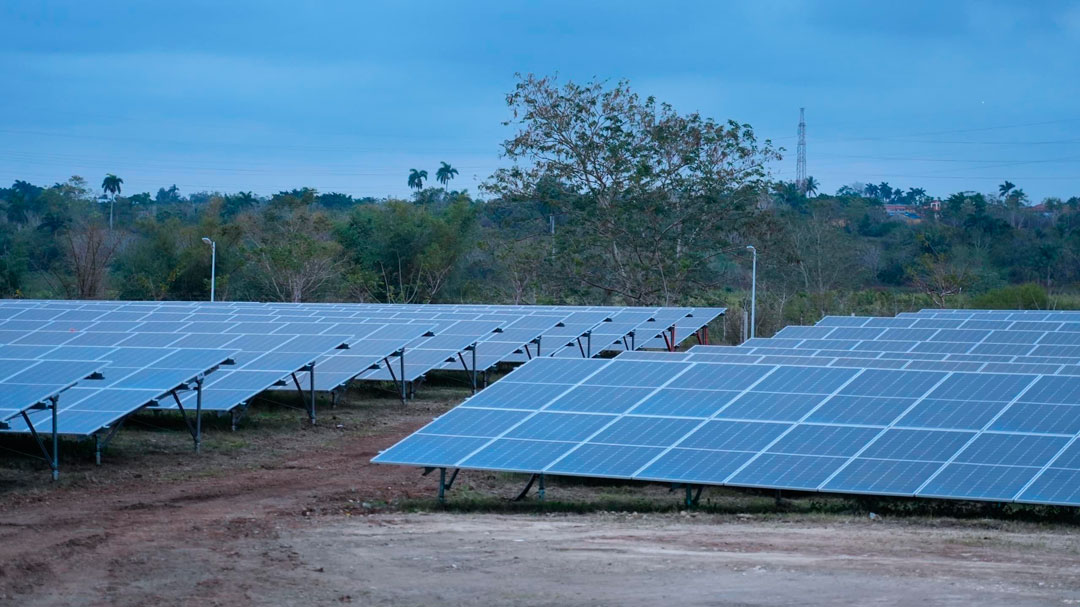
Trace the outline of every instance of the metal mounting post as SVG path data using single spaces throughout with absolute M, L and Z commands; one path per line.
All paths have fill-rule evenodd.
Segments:
M 389 356 L 399 356 L 401 376 L 399 377 L 388 357 L 384 357 L 383 361 L 386 365 L 392 380 L 399 388 L 399 395 L 402 405 L 406 405 L 407 395 L 405 376 L 404 347 L 400 350 Z
M 194 423 L 190 420 L 181 400 L 176 392 L 180 389 L 186 389 L 186 386 L 174 389 L 170 391 L 192 438 L 193 438 L 195 452 L 198 453 L 201 439 L 201 415 L 202 377 L 196 379 L 197 387 L 197 404 L 196 422 Z
M 528 481 L 525 486 L 519 493 L 512 501 L 520 501 L 524 499 L 533 485 L 536 480 L 537 480 L 538 474 L 534 473 L 530 477 Z
M 538 498 L 542 503 L 545 499 L 545 478 L 543 473 L 540 473 L 538 479 L 539 483 L 538 488 Z
M 471 369 L 469 364 L 465 362 L 464 357 L 460 351 L 456 354 L 465 371 L 470 374 L 471 380 L 471 394 L 476 395 L 478 383 L 477 381 L 476 354 L 476 342 L 466 348 L 467 351 L 471 351 Z
M 445 473 L 447 468 L 443 467 L 439 468 L 440 474 L 438 493 L 438 502 L 441 504 L 445 504 L 445 492 L 451 489 L 461 469 L 455 469 L 448 481 Z
M 694 487 L 689 484 L 685 484 L 685 506 L 688 507 L 696 506 L 699 502 L 700 496 L 703 489 L 702 485 L 697 486 L 696 492 L 693 491 Z
M 52 459 L 50 463 L 52 471 L 52 480 L 57 481 L 59 477 L 58 436 L 58 396 L 53 396 L 49 398 L 49 407 L 51 411 L 52 427 Z
M 54 395 L 35 405 L 35 409 L 48 408 L 51 412 L 52 428 L 51 432 L 52 440 L 52 448 L 51 452 L 37 431 L 25 410 L 19 412 L 32 436 L 42 452 L 44 461 L 49 464 L 52 474 L 52 480 L 56 481 L 59 477 L 58 436 L 57 416 L 59 395 Z
M 587 347 L 586 358 L 592 358 L 591 341 L 591 331 L 586 333 Z
M 195 432 L 195 453 L 199 453 L 201 444 L 201 420 L 203 393 L 203 389 L 204 377 L 199 375 L 196 379 L 196 395 Z
M 316 403 L 315 380 L 315 360 L 309 365 L 309 398 L 310 402 L 309 411 L 309 420 L 312 425 L 316 425 Z
M 95 464 L 100 466 L 102 453 L 112 439 L 119 431 L 125 420 L 124 417 L 115 423 L 110 429 L 106 436 L 102 439 L 97 432 L 94 434 L 95 448 Z

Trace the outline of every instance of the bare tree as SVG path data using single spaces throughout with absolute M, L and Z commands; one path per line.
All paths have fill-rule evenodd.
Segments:
M 109 230 L 98 221 L 85 220 L 63 231 L 59 236 L 60 243 L 66 259 L 65 269 L 55 270 L 54 275 L 69 298 L 86 299 L 95 299 L 104 296 L 108 266 L 122 247 L 125 239 L 123 235 Z

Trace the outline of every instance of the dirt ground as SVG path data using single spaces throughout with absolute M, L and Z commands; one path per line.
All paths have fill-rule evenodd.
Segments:
M 461 390 L 431 387 L 405 409 L 390 398 L 366 393 L 334 411 L 323 411 L 319 426 L 309 428 L 296 410 L 257 405 L 250 420 L 232 434 L 224 422 L 209 424 L 203 454 L 193 455 L 174 418 L 140 418 L 121 433 L 98 468 L 84 447 L 65 450 L 61 483 L 50 483 L 44 467 L 26 458 L 0 453 L 0 605 L 415 605 L 653 605 L 668 601 L 686 605 L 1061 605 L 1080 604 L 1080 528 L 1073 525 L 983 518 L 967 519 L 825 513 L 803 499 L 776 510 L 772 499 L 722 490 L 707 491 L 701 510 L 679 511 L 679 497 L 663 487 L 551 481 L 546 502 L 508 503 L 524 480 L 511 475 L 464 472 L 449 494 L 449 509 L 440 509 L 433 499 L 437 480 L 414 469 L 369 464 L 370 457 L 461 399 Z

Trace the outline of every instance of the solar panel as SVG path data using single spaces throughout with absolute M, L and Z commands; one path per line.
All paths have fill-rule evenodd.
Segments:
M 73 360 L 50 360 L 0 359 L 0 428 L 10 427 L 9 420 L 40 404 L 49 399 L 56 397 L 81 381 L 100 372 L 105 365 L 99 361 Z
M 1053 480 L 1076 478 L 1080 468 L 1080 378 L 1037 374 L 828 367 L 707 362 L 692 352 L 680 355 L 634 353 L 607 360 L 537 359 L 512 372 L 495 386 L 513 384 L 513 389 L 477 395 L 376 457 L 374 462 L 783 489 L 1080 505 L 1076 489 L 1053 486 Z
M 104 377 L 100 379 L 88 379 L 80 382 L 59 403 L 57 414 L 57 432 L 64 435 L 89 436 L 175 390 L 184 389 L 197 377 L 211 373 L 220 365 L 229 361 L 234 352 L 224 350 L 181 350 L 173 351 L 150 348 L 113 348 L 104 357 L 110 360 L 91 363 L 102 370 Z M 31 425 L 38 433 L 53 432 L 53 419 L 50 412 L 38 411 L 28 416 L 29 426 L 26 419 L 14 420 L 5 431 L 15 433 L 29 433 Z M 33 368 L 52 373 L 45 365 L 65 366 L 68 362 L 47 360 Z

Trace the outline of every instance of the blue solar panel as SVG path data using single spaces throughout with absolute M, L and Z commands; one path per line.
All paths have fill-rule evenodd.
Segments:
M 498 439 L 481 449 L 461 463 L 462 467 L 511 471 L 528 472 L 542 469 L 574 447 L 576 443 L 530 440 Z
M 1048 468 L 1038 476 L 1020 496 L 1019 500 L 1028 502 L 1080 506 L 1080 469 Z
M 505 437 L 512 438 L 553 441 L 561 441 L 578 442 L 583 441 L 614 420 L 616 416 L 604 415 L 552 412 L 539 412 L 525 420 L 508 432 Z
M 807 455 L 838 456 L 853 456 L 881 431 L 877 428 L 846 426 L 814 425 L 797 425 L 767 449 L 768 452 Z
M 998 501 L 1011 501 L 1024 486 L 1039 472 L 1039 468 L 1014 466 L 953 463 L 947 465 L 919 491 L 920 495 L 928 497 L 943 497 Z
M 715 390 L 689 390 L 678 388 L 663 388 L 654 393 L 634 408 L 634 414 L 676 417 L 696 417 L 700 418 L 709 417 L 718 412 L 741 393 L 735 391 Z
M 653 447 L 612 445 L 608 444 L 586 444 L 581 445 L 547 468 L 545 472 L 578 476 L 601 477 L 629 477 L 665 450 L 661 448 Z
M 820 423 L 841 424 L 888 425 L 902 414 L 915 403 L 915 399 L 878 397 L 835 396 L 824 403 L 808 417 L 807 421 Z
M 423 428 L 421 432 L 431 434 L 494 437 L 498 436 L 526 418 L 529 414 L 523 411 L 488 409 L 478 409 L 459 407 L 448 412 Z
M 717 414 L 719 418 L 780 421 L 798 421 L 804 417 L 827 397 L 826 395 L 794 394 L 763 392 L 748 392 L 739 397 Z
M 1069 442 L 1069 438 L 1062 437 L 1008 434 L 982 433 L 966 448 L 955 457 L 954 461 L 962 463 L 991 464 L 1043 467 Z
M 804 490 L 814 490 L 828 478 L 848 460 L 843 457 L 830 457 L 765 453 L 753 460 L 729 479 L 729 483 L 740 486 Z
M 739 451 L 760 451 L 793 426 L 788 424 L 778 423 L 765 423 L 717 420 L 707 422 L 680 442 L 679 447 L 688 448 Z
M 490 386 L 468 400 L 465 404 L 472 407 L 524 409 L 534 410 L 543 407 L 571 387 L 564 384 L 545 384 L 508 382 L 500 381 Z
M 940 463 L 920 461 L 910 461 L 856 458 L 822 486 L 825 491 L 886 495 L 910 496 L 941 467 Z
M 654 391 L 650 388 L 628 387 L 594 386 L 583 385 L 550 403 L 547 410 L 604 413 L 624 413 Z
M 932 428 L 966 430 L 977 430 L 982 428 L 991 420 L 1005 407 L 1005 403 L 983 403 L 975 404 L 965 401 L 956 401 L 933 399 L 922 399 L 911 410 L 897 421 L 898 426 L 918 428 Z
M 646 480 L 665 480 L 677 478 L 690 483 L 723 483 L 727 477 L 754 456 L 754 452 L 742 452 L 673 448 L 664 454 L 640 473 L 637 477 Z

